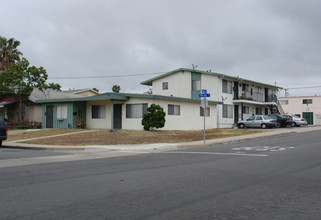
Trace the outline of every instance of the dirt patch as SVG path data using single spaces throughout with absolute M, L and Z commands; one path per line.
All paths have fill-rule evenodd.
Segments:
M 47 136 L 63 134 L 77 132 L 82 131 L 78 129 L 44 129 L 44 130 L 26 131 L 22 131 L 17 133 L 11 134 L 8 135 L 8 140 L 6 141 L 13 141 L 26 139 L 33 138 L 43 137 Z
M 96 131 L 84 133 L 80 133 L 71 135 L 56 137 L 47 138 L 43 138 L 38 140 L 26 141 L 22 143 L 34 144 L 57 145 L 109 145 L 132 144 L 140 144 L 163 143 L 170 143 L 187 142 L 194 141 L 203 140 L 203 130 L 183 131 L 143 131 L 121 130 L 110 132 L 112 131 L 106 130 L 102 130 L 100 131 Z M 214 139 L 226 137 L 237 136 L 256 133 L 264 132 L 268 132 L 270 130 L 254 129 L 210 129 L 206 131 L 206 139 Z M 73 131 L 79 131 L 78 129 Z M 9 140 L 11 140 L 11 136 Z

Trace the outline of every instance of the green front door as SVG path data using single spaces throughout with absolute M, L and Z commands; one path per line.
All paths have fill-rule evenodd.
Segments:
M 303 119 L 304 117 L 307 121 L 309 126 L 310 125 L 313 125 L 313 112 L 303 112 Z

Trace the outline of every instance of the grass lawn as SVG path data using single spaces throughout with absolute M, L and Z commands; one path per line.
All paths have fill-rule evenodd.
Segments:
M 23 141 L 23 143 L 53 145 L 109 145 L 132 144 L 169 143 L 187 142 L 194 141 L 203 140 L 203 130 L 181 131 L 166 131 L 162 130 L 152 131 L 119 130 L 111 132 L 108 130 L 98 130 L 100 131 L 95 131 L 56 137 L 50 137 L 27 141 Z M 206 139 L 212 139 L 235 136 L 264 132 L 268 132 L 270 130 L 256 129 L 208 129 L 206 132 Z M 52 130 L 43 130 L 10 135 L 9 134 L 8 141 L 31 138 L 48 136 L 53 135 L 81 131 L 83 130 L 59 129 L 54 129 Z

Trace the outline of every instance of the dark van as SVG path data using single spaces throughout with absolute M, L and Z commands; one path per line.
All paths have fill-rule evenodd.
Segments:
M 7 138 L 7 133 L 8 129 L 3 119 L 1 117 L 0 119 L 0 146 L 2 146 L 2 140 L 6 140 Z

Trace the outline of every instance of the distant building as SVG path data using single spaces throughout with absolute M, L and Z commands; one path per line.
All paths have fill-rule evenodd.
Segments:
M 287 113 L 297 115 L 306 119 L 309 125 L 321 125 L 321 96 L 297 96 L 295 97 L 281 97 L 280 96 L 279 101 L 285 113 Z

